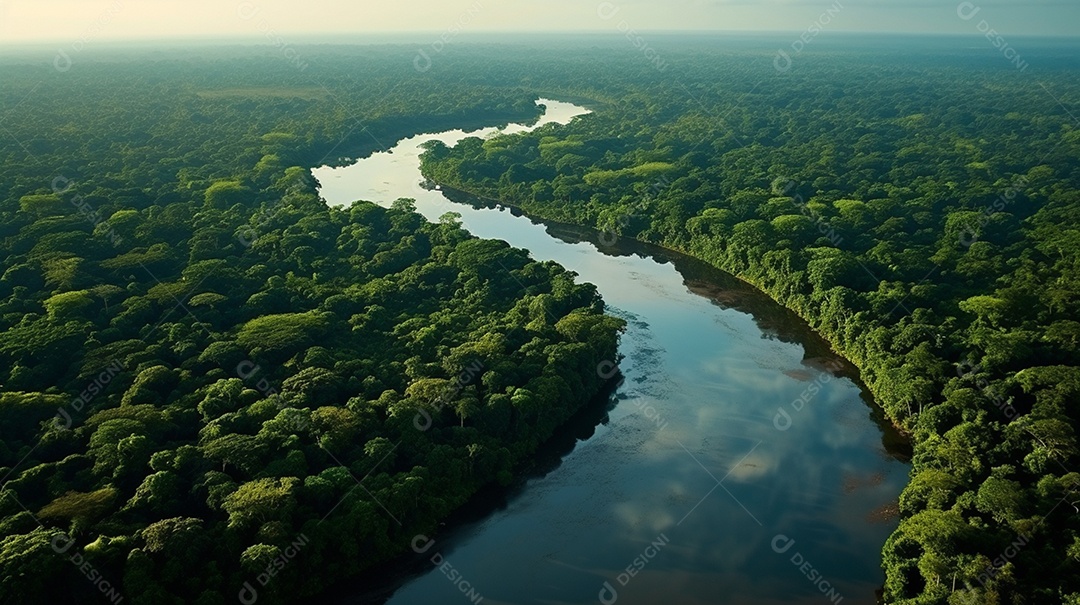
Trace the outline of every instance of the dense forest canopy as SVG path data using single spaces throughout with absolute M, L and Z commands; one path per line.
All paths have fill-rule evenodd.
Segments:
M 535 117 L 534 96 L 518 89 L 486 89 L 450 70 L 402 83 L 395 52 L 372 50 L 345 57 L 326 50 L 317 81 L 277 57 L 219 55 L 78 63 L 65 71 L 14 62 L 1 68 L 4 137 L 0 142 L 0 257 L 0 600 L 6 603 L 112 602 L 213 604 L 296 600 L 403 551 L 484 485 L 509 484 L 529 455 L 611 379 L 621 321 L 607 316 L 595 289 L 554 263 L 533 261 L 525 251 L 468 235 L 452 214 L 428 224 L 405 198 L 387 209 L 365 202 L 331 209 L 320 199 L 309 167 L 375 148 L 420 129 Z
M 862 376 L 894 423 L 912 435 L 915 451 L 911 483 L 900 497 L 901 525 L 884 547 L 886 602 L 935 603 L 1080 603 L 1080 524 L 1075 515 L 1080 489 L 1077 397 L 1080 393 L 1080 111 L 1077 56 L 1048 43 L 1031 62 L 1038 72 L 1020 71 L 1006 61 L 954 50 L 940 53 L 858 47 L 844 51 L 823 47 L 769 73 L 764 55 L 750 51 L 673 56 L 671 70 L 652 70 L 643 60 L 616 84 L 623 94 L 600 94 L 596 112 L 565 127 L 430 148 L 424 159 L 424 173 L 437 182 L 544 217 L 596 227 L 609 240 L 627 236 L 685 251 L 749 281 L 798 313 L 860 367 Z M 589 77 L 603 89 L 610 69 Z
M 449 44 L 418 70 L 415 47 L 302 47 L 303 66 L 275 51 L 203 50 L 139 55 L 81 52 L 63 72 L 35 54 L 0 60 L 0 254 L 0 478 L 0 593 L 17 603 L 52 602 L 81 585 L 86 603 L 102 598 L 67 560 L 75 552 L 132 603 L 231 603 L 240 587 L 298 548 L 304 551 L 259 596 L 269 600 L 354 573 L 397 552 L 486 483 L 510 481 L 514 469 L 599 386 L 597 363 L 614 357 L 619 322 L 605 316 L 597 292 L 554 264 L 533 262 L 524 252 L 466 235 L 452 217 L 427 225 L 404 200 L 385 210 L 366 203 L 330 210 L 318 197 L 308 169 L 381 149 L 412 133 L 534 117 L 539 95 L 586 102 L 595 112 L 568 125 L 430 149 L 423 168 L 436 181 L 533 213 L 683 250 L 747 280 L 801 315 L 854 363 L 886 412 L 914 440 L 913 479 L 900 498 L 901 524 L 883 549 L 888 603 L 1080 603 L 1080 468 L 1075 401 L 1080 389 L 1080 163 L 1080 87 L 1075 47 L 1049 43 L 1028 54 L 1026 71 L 968 41 L 854 39 L 814 45 L 777 70 L 775 40 L 650 37 L 663 69 L 622 36 L 539 46 Z

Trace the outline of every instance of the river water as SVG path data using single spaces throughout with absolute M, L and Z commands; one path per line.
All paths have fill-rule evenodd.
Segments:
M 597 286 L 612 313 L 629 322 L 621 343 L 623 381 L 608 404 L 585 412 L 543 456 L 523 486 L 496 494 L 444 528 L 432 549 L 384 587 L 365 585 L 341 597 L 340 603 L 386 602 L 394 605 L 485 604 L 685 604 L 876 603 L 875 591 L 883 582 L 879 549 L 897 523 L 893 512 L 909 470 L 902 442 L 882 420 L 850 364 L 841 359 L 799 319 L 740 281 L 683 255 L 574 228 L 535 221 L 504 208 L 451 201 L 442 191 L 424 189 L 418 161 L 422 143 L 438 139 L 451 146 L 466 136 L 491 136 L 497 128 L 468 133 L 457 130 L 411 137 L 346 167 L 314 169 L 324 199 L 335 206 L 362 199 L 386 205 L 403 196 L 416 199 L 417 210 L 431 221 L 449 211 L 461 213 L 463 226 L 479 237 L 502 239 L 542 260 L 554 260 Z M 537 125 L 511 125 L 505 130 L 516 133 L 549 124 L 553 129 L 590 112 L 570 103 L 540 99 L 547 109 Z

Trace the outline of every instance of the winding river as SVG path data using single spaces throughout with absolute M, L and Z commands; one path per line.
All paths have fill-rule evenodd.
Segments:
M 416 198 L 417 210 L 431 221 L 449 211 L 461 213 L 463 226 L 480 237 L 502 239 L 540 259 L 556 261 L 597 286 L 611 312 L 629 322 L 621 343 L 623 383 L 593 410 L 585 410 L 547 451 L 523 486 L 493 494 L 475 511 L 467 511 L 437 534 L 435 548 L 413 561 L 411 573 L 340 595 L 339 603 L 442 604 L 707 604 L 874 603 L 882 581 L 880 546 L 896 525 L 895 503 L 909 473 L 902 442 L 881 419 L 852 367 L 794 316 L 742 282 L 686 256 L 632 241 L 612 241 L 588 230 L 538 222 L 501 207 L 485 208 L 455 195 L 422 188 L 418 157 L 425 142 L 438 139 L 451 146 L 465 137 L 524 131 L 547 124 L 563 124 L 590 112 L 570 103 L 540 99 L 546 110 L 538 123 L 466 132 L 457 130 L 411 137 L 346 167 L 314 169 L 323 197 L 335 206 L 362 199 L 386 205 L 401 197 Z

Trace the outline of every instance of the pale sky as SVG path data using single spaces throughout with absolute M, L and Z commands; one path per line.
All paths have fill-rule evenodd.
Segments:
M 0 0 L 0 43 L 97 41 L 201 36 L 222 37 L 264 37 L 268 28 L 281 35 L 346 34 L 458 30 L 462 33 L 522 31 L 616 31 L 620 24 L 639 30 L 805 31 L 812 24 L 820 21 L 823 31 L 979 34 L 979 28 L 993 28 L 1003 35 L 1077 35 L 1080 28 L 1080 0 L 719 0 L 438 0 Z

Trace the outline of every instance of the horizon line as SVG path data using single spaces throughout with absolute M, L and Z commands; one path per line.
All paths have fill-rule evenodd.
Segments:
M 340 45 L 409 44 L 414 42 L 371 41 L 356 40 L 349 42 L 342 40 L 351 36 L 370 36 L 376 38 L 390 38 L 410 36 L 438 36 L 444 34 L 445 30 L 396 30 L 390 31 L 324 32 L 273 32 L 276 37 L 293 36 L 295 43 L 312 45 L 332 43 Z M 103 37 L 92 40 L 96 46 L 121 45 L 142 45 L 196 43 L 203 45 L 265 45 L 266 35 L 248 34 L 238 36 L 196 35 L 157 37 Z M 545 31 L 508 29 L 504 30 L 485 30 L 456 34 L 460 44 L 462 38 L 481 38 L 487 36 L 577 37 L 599 37 L 622 38 L 626 33 L 607 30 L 551 30 Z M 753 36 L 799 36 L 804 30 L 692 29 L 636 29 L 635 33 L 644 35 Z M 929 32 L 862 30 L 841 30 L 830 32 L 830 36 L 844 37 L 859 36 L 949 38 L 983 38 L 984 34 L 967 32 Z M 74 40 L 70 37 L 35 40 L 9 41 L 0 40 L 0 47 L 5 49 L 47 47 L 70 44 Z M 1080 34 L 1012 34 L 1012 38 L 1080 41 Z M 513 44 L 504 40 L 502 44 Z

